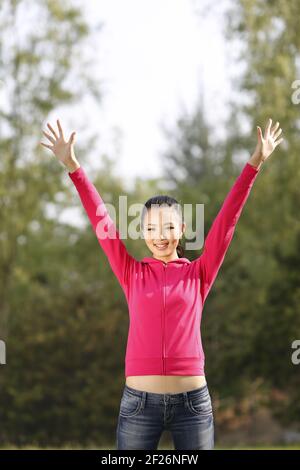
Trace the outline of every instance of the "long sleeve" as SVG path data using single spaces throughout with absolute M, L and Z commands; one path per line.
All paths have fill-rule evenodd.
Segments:
M 235 228 L 254 182 L 259 171 L 260 170 L 247 162 L 225 199 L 222 206 L 212 224 L 204 243 L 204 249 L 201 255 L 195 260 L 200 278 L 202 301 L 203 305 L 222 264 L 224 258 L 233 236 Z
M 125 245 L 121 239 L 113 221 L 110 216 L 102 199 L 95 187 L 88 178 L 83 168 L 81 166 L 73 172 L 68 174 L 73 182 L 77 190 L 84 208 L 88 216 L 99 243 L 108 259 L 110 265 L 120 284 L 124 291 L 126 291 L 125 287 L 129 282 L 130 268 L 136 261 L 127 251 Z

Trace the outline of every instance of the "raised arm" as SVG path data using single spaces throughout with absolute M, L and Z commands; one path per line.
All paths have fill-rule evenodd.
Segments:
M 245 165 L 241 173 L 236 180 L 225 200 L 208 233 L 204 243 L 204 249 L 201 255 L 194 261 L 197 265 L 200 278 L 200 287 L 203 305 L 221 266 L 233 236 L 235 228 L 261 166 L 277 146 L 283 139 L 276 141 L 281 132 L 281 129 L 277 130 L 279 126 L 279 121 L 271 129 L 272 119 L 269 120 L 263 137 L 260 127 L 257 127 L 258 141 L 256 148 L 250 159 Z
M 203 252 L 195 261 L 197 264 L 201 283 L 200 287 L 203 305 L 217 275 L 233 236 L 236 225 L 249 194 L 252 186 L 259 170 L 247 162 L 241 173 L 233 185 L 215 219 L 205 239 Z
M 125 292 L 127 283 L 128 284 L 131 265 L 137 262 L 127 251 L 125 245 L 121 239 L 113 221 L 110 216 L 103 201 L 96 188 L 88 178 L 84 170 L 78 162 L 75 156 L 73 147 L 75 136 L 75 132 L 72 133 L 68 142 L 65 141 L 62 129 L 59 120 L 57 120 L 58 130 L 58 135 L 51 126 L 47 124 L 54 137 L 43 131 L 46 137 L 52 142 L 52 146 L 41 143 L 44 146 L 52 150 L 55 155 L 64 165 L 69 170 L 68 174 L 75 186 L 79 195 L 84 208 L 88 216 L 99 243 L 108 259 L 110 265 L 120 284 Z

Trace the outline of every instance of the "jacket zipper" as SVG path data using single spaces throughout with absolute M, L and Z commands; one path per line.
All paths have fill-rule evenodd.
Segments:
M 165 358 L 165 342 L 164 338 L 165 328 L 165 288 L 166 281 L 165 283 L 166 277 L 166 272 L 165 270 L 167 266 L 167 264 L 163 264 L 164 268 L 163 270 L 164 274 L 163 293 L 163 358 L 162 356 L 163 364 L 163 375 L 166 375 Z

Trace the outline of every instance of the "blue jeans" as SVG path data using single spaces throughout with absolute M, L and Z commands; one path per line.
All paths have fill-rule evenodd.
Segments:
M 116 435 L 116 450 L 123 450 L 139 449 L 144 450 L 156 450 L 161 436 L 164 430 L 170 431 L 176 450 L 208 450 L 214 448 L 214 419 L 211 399 L 207 384 L 199 388 L 185 392 L 173 394 L 169 393 L 163 394 L 146 392 L 129 387 L 125 383 L 120 405 Z

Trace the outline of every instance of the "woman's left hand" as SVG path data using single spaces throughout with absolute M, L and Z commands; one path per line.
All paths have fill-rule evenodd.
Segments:
M 272 119 L 270 118 L 266 126 L 264 136 L 261 129 L 258 125 L 257 127 L 258 141 L 254 153 L 255 159 L 263 163 L 271 154 L 274 150 L 284 139 L 282 138 L 278 139 L 282 131 L 279 127 L 279 121 L 271 128 L 272 123 Z

